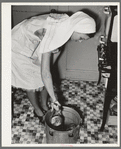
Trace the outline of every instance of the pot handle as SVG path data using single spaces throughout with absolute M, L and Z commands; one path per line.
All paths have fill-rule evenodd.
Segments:
M 73 130 L 69 131 L 68 135 L 69 137 L 73 137 L 74 135 L 73 134 Z
M 49 133 L 52 137 L 54 133 L 54 132 L 51 128 L 49 131 Z
M 75 129 L 69 131 L 68 136 L 70 137 L 74 137 L 74 133 L 77 132 L 79 131 L 77 130 L 81 127 L 80 126 L 79 124 Z M 78 135 L 78 134 L 77 133 L 77 135 Z

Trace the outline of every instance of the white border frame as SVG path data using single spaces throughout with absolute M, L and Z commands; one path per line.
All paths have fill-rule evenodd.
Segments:
M 1 12 L 2 36 L 2 115 L 2 129 L 1 127 L 2 133 L 2 146 L 5 147 L 43 147 L 47 146 L 60 147 L 98 147 L 96 146 L 101 147 L 119 147 L 120 141 L 120 123 L 119 125 L 120 119 L 120 110 L 119 112 L 120 107 L 120 103 L 118 103 L 118 109 L 119 113 L 118 118 L 118 143 L 116 144 L 74 144 L 70 145 L 66 144 L 51 144 L 47 145 L 43 144 L 33 144 L 35 145 L 27 144 L 11 144 L 11 99 L 11 54 L 11 48 L 10 50 L 11 44 L 11 6 L 14 5 L 51 5 L 55 6 L 57 5 L 64 6 L 68 5 L 72 6 L 87 5 L 91 6 L 92 5 L 117 5 L 118 7 L 118 13 L 119 11 L 120 12 L 120 3 L 116 2 L 75 2 L 77 3 L 71 2 L 61 2 L 63 3 L 57 2 L 59 3 L 51 2 L 52 3 L 46 2 L 39 2 L 41 3 L 35 2 L 24 2 L 26 3 L 19 2 L 11 3 L 3 2 L 1 6 L 2 14 Z M 120 78 L 119 80 L 120 74 L 120 49 L 120 34 L 118 34 L 118 71 L 119 69 L 118 74 L 118 99 L 120 99 L 120 88 L 119 90 L 120 84 Z M 118 33 L 120 33 L 120 13 L 119 14 L 118 19 L 119 23 L 118 24 Z M 120 102 L 120 100 L 117 101 Z

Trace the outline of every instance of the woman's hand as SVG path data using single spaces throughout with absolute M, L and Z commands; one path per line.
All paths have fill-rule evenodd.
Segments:
M 58 111 L 60 110 L 60 106 L 61 106 L 59 102 L 57 101 L 53 102 L 51 104 L 51 111 L 55 110 Z

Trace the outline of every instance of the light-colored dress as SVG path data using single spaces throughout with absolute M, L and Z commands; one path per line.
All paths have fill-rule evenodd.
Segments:
M 39 37 L 38 37 L 34 34 L 35 32 L 36 31 L 43 28 L 46 28 L 46 19 L 48 15 L 44 15 L 42 16 L 34 17 L 30 19 L 26 20 L 25 20 L 17 25 L 12 29 L 12 65 L 11 63 L 12 71 L 12 86 L 19 88 L 26 89 L 30 89 L 28 90 L 34 89 L 38 89 L 44 86 L 44 85 L 41 78 L 41 68 L 33 63 L 35 58 L 37 57 L 36 50 L 41 41 Z M 41 55 L 40 56 L 41 58 Z
M 48 15 L 43 15 L 34 17 L 30 19 L 24 21 L 20 23 L 12 29 L 12 86 L 13 86 L 24 89 L 30 89 L 28 90 L 42 88 L 44 85 L 41 76 L 41 67 L 34 64 L 34 62 L 38 56 L 40 61 L 41 61 L 42 52 L 43 53 L 53 51 L 57 49 L 67 42 L 71 36 L 74 31 L 81 33 L 94 33 L 95 31 L 95 22 L 91 17 L 84 13 L 80 11 L 81 12 L 77 12 L 70 17 L 66 14 L 57 15 L 59 14 L 53 14 L 52 16 Z M 43 39 L 41 39 L 34 33 L 38 30 L 43 29 L 43 27 L 46 31 L 45 35 Z

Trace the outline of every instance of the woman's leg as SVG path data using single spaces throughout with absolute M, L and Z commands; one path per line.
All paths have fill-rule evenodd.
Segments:
M 48 109 L 47 103 L 48 101 L 48 96 L 49 96 L 47 91 L 45 87 L 43 87 L 43 89 L 40 93 L 39 100 L 40 104 L 40 108 L 41 107 L 45 110 L 47 111 Z
M 36 91 L 35 92 L 33 91 L 27 91 L 27 95 L 29 99 L 35 110 L 35 113 L 39 116 L 43 116 L 43 113 L 40 108 L 38 102 L 38 97 Z

